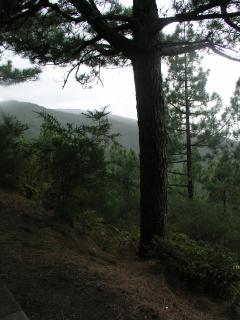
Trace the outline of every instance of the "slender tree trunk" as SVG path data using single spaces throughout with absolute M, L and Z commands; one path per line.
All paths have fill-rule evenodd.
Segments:
M 143 53 L 135 56 L 132 62 L 134 74 L 136 93 L 139 132 L 140 158 L 140 185 L 141 197 L 140 250 L 139 252 L 140 256 L 145 256 L 148 248 L 151 244 L 154 236 L 164 236 L 166 227 L 167 203 L 167 154 L 166 150 L 167 144 L 167 140 L 165 124 L 165 115 L 163 94 L 162 89 L 161 66 L 161 58 L 158 53 Z
M 224 187 L 223 194 L 223 207 L 225 213 L 226 211 L 226 206 L 227 202 L 226 195 L 226 190 Z
M 189 102 L 188 85 L 188 80 L 187 59 L 187 54 L 185 54 L 184 63 L 184 71 L 185 101 L 186 121 L 186 145 L 187 151 L 186 149 L 187 159 L 187 176 L 188 182 L 187 180 L 188 195 L 189 199 L 193 199 L 194 191 L 193 181 L 192 170 L 192 153 L 191 138 L 191 134 L 190 113 L 190 106 Z

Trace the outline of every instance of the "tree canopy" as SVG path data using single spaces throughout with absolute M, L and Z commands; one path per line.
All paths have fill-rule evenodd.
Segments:
M 0 65 L 0 85 L 5 86 L 16 84 L 27 81 L 33 81 L 37 80 L 39 75 L 41 71 L 41 69 L 37 67 L 28 68 L 22 69 L 14 68 L 11 61 L 10 60 L 5 64 Z
M 2 33 L 2 41 L 6 40 L 9 46 L 14 45 L 15 50 L 28 56 L 34 61 L 42 63 L 51 62 L 62 65 L 71 63 L 77 80 L 81 82 L 93 80 L 99 73 L 99 68 L 109 65 L 123 65 L 133 58 L 136 53 L 157 50 L 160 56 L 171 56 L 199 49 L 206 49 L 235 60 L 240 60 L 237 56 L 227 54 L 227 49 L 237 49 L 240 29 L 239 18 L 240 5 L 239 1 L 224 0 L 196 1 L 172 1 L 167 12 L 157 13 L 157 0 L 145 1 L 133 1 L 133 5 L 126 8 L 118 0 L 104 1 L 68 1 L 64 0 L 54 1 L 44 0 L 26 1 L 2 1 L 0 12 L 4 12 L 3 25 L 7 25 L 7 31 Z M 169 35 L 163 34 L 164 30 L 173 23 L 180 23 L 190 21 L 196 23 L 197 32 L 191 41 L 175 40 Z M 91 70 L 89 74 L 81 73 L 80 64 L 88 65 Z M 151 20 L 145 23 L 145 18 L 151 16 Z M 157 33 L 159 38 L 154 39 Z

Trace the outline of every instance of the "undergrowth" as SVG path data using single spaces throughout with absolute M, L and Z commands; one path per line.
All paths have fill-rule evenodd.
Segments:
M 239 295 L 240 291 L 240 258 L 229 250 L 221 247 L 214 247 L 200 241 L 196 241 L 192 240 L 187 236 L 183 234 L 172 233 L 165 239 L 156 238 L 154 242 L 154 248 L 152 252 L 153 256 L 159 258 L 164 264 L 167 271 L 176 276 L 192 287 L 223 299 L 227 299 Z
M 120 228 L 111 224 L 106 223 L 104 219 L 98 215 L 95 211 L 90 210 L 84 212 L 80 215 L 77 216 L 74 222 L 74 227 L 78 230 L 80 234 L 90 236 L 97 243 L 99 247 L 108 252 L 115 253 L 125 253 L 129 251 L 135 251 L 137 250 L 139 235 L 139 229 L 135 226 L 133 226 L 127 230 L 120 229 Z

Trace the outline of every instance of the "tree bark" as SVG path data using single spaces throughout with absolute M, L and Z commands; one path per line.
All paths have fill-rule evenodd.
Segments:
M 135 83 L 137 106 L 139 133 L 140 157 L 140 182 L 141 200 L 140 244 L 139 255 L 143 257 L 146 256 L 149 246 L 151 246 L 154 236 L 164 237 L 166 226 L 167 204 L 167 138 L 165 124 L 165 111 L 162 87 L 161 66 L 161 58 L 157 52 L 137 54 L 132 61 Z
M 226 206 L 227 202 L 226 195 L 226 190 L 224 187 L 223 194 L 223 204 L 224 214 L 226 211 Z
M 185 98 L 185 102 L 186 122 L 186 140 L 187 168 L 187 175 L 188 183 L 187 181 L 188 197 L 191 201 L 192 200 L 194 196 L 194 187 L 193 183 L 192 166 L 192 146 L 190 116 L 190 107 L 188 89 L 188 80 L 187 59 L 187 54 L 185 54 L 184 61 L 184 78 Z

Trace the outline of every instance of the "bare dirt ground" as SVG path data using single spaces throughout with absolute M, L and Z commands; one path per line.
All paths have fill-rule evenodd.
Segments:
M 42 210 L 33 202 L 25 199 L 21 196 L 0 191 L 0 280 L 5 282 L 31 320 L 113 320 L 148 320 L 152 319 L 167 320 L 215 320 L 228 319 L 225 313 L 225 305 L 209 299 L 204 296 L 197 295 L 169 284 L 163 274 L 159 262 L 153 261 L 143 261 L 134 256 L 128 256 L 116 257 L 101 251 L 94 242 L 86 237 L 80 237 L 74 229 L 55 223 L 50 214 Z

